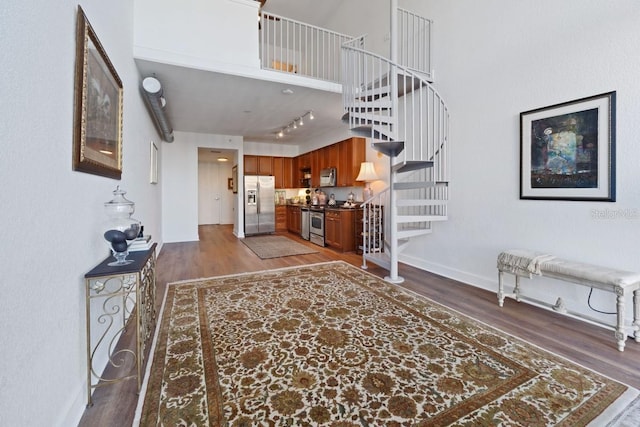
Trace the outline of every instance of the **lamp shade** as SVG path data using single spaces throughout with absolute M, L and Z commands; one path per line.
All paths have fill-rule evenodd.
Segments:
M 359 173 L 355 181 L 363 181 L 368 182 L 378 180 L 379 178 L 376 173 L 372 162 L 362 162 Z

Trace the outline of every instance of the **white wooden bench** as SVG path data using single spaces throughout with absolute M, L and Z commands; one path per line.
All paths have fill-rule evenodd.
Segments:
M 511 297 L 520 303 L 520 277 L 531 278 L 535 275 L 543 276 L 574 283 L 614 293 L 618 296 L 616 307 L 617 319 L 615 335 L 619 352 L 624 350 L 627 333 L 624 325 L 625 307 L 625 300 L 627 296 L 633 294 L 633 322 L 631 326 L 633 330 L 633 336 L 636 342 L 640 343 L 640 273 L 631 272 L 556 258 L 552 255 L 523 249 L 513 249 L 500 253 L 498 257 L 497 266 L 499 272 L 498 295 L 499 307 L 503 306 L 505 297 Z M 509 273 L 515 275 L 515 285 L 513 293 L 504 293 L 503 273 Z

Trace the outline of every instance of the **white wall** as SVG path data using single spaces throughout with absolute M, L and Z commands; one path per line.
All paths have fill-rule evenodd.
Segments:
M 135 0 L 135 37 L 134 41 L 136 57 L 178 64 L 189 64 L 196 68 L 225 70 L 231 63 L 235 69 L 244 67 L 251 69 L 259 68 L 258 35 L 258 27 L 257 22 L 259 3 L 252 0 L 187 0 L 180 2 L 180 7 L 176 7 L 175 1 L 167 0 Z
M 493 290 L 497 288 L 496 257 L 502 249 L 521 247 L 548 252 L 563 257 L 640 272 L 637 244 L 640 233 L 640 172 L 638 168 L 640 127 L 640 84 L 640 56 L 636 53 L 640 38 L 640 3 L 634 0 L 601 1 L 595 0 L 529 0 L 525 1 L 497 0 L 486 1 L 460 0 L 453 2 L 406 0 L 399 5 L 434 19 L 436 86 L 449 105 L 452 121 L 452 177 L 450 188 L 449 222 L 435 225 L 434 233 L 416 242 L 401 259 L 411 264 Z M 519 112 L 617 90 L 617 199 L 616 203 L 519 200 Z M 614 316 L 599 316 L 587 308 L 586 301 L 589 289 L 544 279 L 537 279 L 532 283 L 525 281 L 525 294 L 553 303 L 559 295 L 565 299 L 569 309 L 589 314 L 612 323 Z M 593 305 L 606 311 L 615 311 L 614 295 L 595 291 L 592 300 Z M 595 218 L 594 212 L 612 213 L 607 219 Z
M 340 33 L 356 36 L 366 35 L 366 50 L 383 56 L 388 58 L 390 54 L 390 43 L 389 39 L 390 23 L 390 0 L 352 0 L 342 2 L 337 10 L 331 17 L 327 23 L 316 23 L 316 24 Z M 402 7 L 401 3 L 398 7 Z
M 212 135 L 174 131 L 175 141 L 170 144 L 164 144 L 164 157 L 162 165 L 162 174 L 164 178 L 162 204 L 163 219 L 162 223 L 164 242 L 195 241 L 199 240 L 198 233 L 198 147 L 239 150 L 233 164 L 238 163 L 238 176 L 242 176 L 243 170 L 243 163 L 236 160 L 243 157 L 242 138 L 236 136 Z M 238 194 L 242 194 L 239 181 L 239 188 L 234 200 L 236 216 L 234 222 L 234 234 L 242 236 L 244 228 L 242 212 L 239 202 Z
M 130 1 L 80 2 L 123 83 L 124 95 L 123 175 L 120 181 L 72 171 L 73 109 L 76 17 L 77 1 L 62 0 L 54 2 L 41 0 L 29 2 L 0 2 L 0 60 L 1 78 L 0 131 L 4 139 L 0 153 L 0 177 L 3 187 L 0 206 L 0 351 L 0 426 L 76 426 L 86 405 L 86 371 L 84 274 L 107 256 L 108 249 L 100 233 L 106 219 L 103 204 L 113 198 L 112 192 L 118 184 L 136 204 L 135 217 L 143 221 L 146 230 L 157 242 L 162 243 L 159 186 L 149 184 L 149 140 L 159 140 L 137 90 L 139 77 L 132 58 L 133 7 Z
M 256 142 L 244 141 L 244 153 L 250 155 L 278 156 L 287 157 L 296 157 L 299 153 L 299 145 L 284 144 L 270 143 Z

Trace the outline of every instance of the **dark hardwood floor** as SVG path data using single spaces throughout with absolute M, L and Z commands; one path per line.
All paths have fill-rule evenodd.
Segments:
M 618 352 L 612 331 L 533 306 L 508 299 L 502 309 L 498 307 L 496 294 L 402 264 L 399 269 L 405 280 L 403 286 L 472 317 L 636 388 L 640 388 L 640 344 L 628 339 L 625 352 Z M 362 264 L 362 257 L 353 253 L 341 254 L 327 248 L 321 248 L 294 236 L 290 236 L 319 250 L 319 253 L 263 260 L 259 258 L 232 234 L 232 227 L 228 225 L 209 225 L 199 227 L 200 242 L 170 243 L 164 245 L 157 261 L 157 307 L 161 305 L 167 283 L 183 280 L 339 260 L 343 260 L 357 266 Z M 126 426 L 132 423 L 138 398 L 135 378 L 96 389 L 93 395 L 94 405 L 86 409 L 79 426 Z M 368 272 L 383 278 L 388 272 L 370 263 Z M 122 340 L 133 339 L 125 336 Z

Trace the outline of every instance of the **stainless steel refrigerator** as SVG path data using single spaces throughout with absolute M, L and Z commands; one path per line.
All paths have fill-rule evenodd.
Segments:
M 269 233 L 275 232 L 275 184 L 273 176 L 251 176 L 244 176 L 244 231 L 246 235 Z

